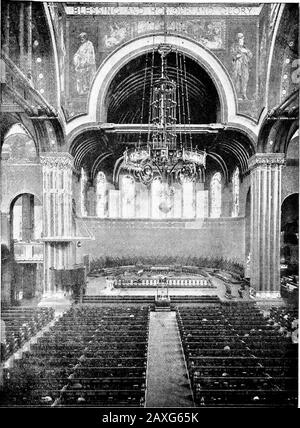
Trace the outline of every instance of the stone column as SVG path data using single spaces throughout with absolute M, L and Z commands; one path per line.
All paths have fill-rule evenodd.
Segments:
M 62 269 L 71 267 L 73 260 L 71 260 L 72 222 L 72 185 L 73 157 L 68 153 L 59 152 L 61 153 L 49 153 L 45 156 L 41 156 L 42 169 L 43 173 L 43 237 L 45 242 L 44 257 L 44 295 L 51 295 L 56 291 L 54 281 L 53 269 Z
M 251 286 L 255 289 L 258 296 L 267 298 L 272 297 L 278 297 L 280 294 L 280 239 L 281 217 L 281 170 L 284 163 L 284 153 L 258 153 L 249 160 L 249 168 L 251 172 L 251 227 L 250 250 L 251 254 L 250 275 L 250 280 Z
M 22 241 L 30 242 L 33 238 L 34 224 L 34 199 L 33 195 L 28 194 L 24 194 L 22 197 Z

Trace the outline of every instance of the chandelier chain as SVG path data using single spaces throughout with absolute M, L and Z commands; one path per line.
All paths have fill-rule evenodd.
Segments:
M 170 192 L 174 182 L 186 183 L 201 179 L 206 160 L 206 152 L 193 148 L 192 140 L 188 84 L 185 55 L 166 44 L 161 44 L 157 49 L 153 48 L 151 65 L 150 80 L 147 147 L 142 145 L 141 129 L 134 149 L 125 149 L 122 166 L 138 180 L 148 186 L 156 177 L 160 177 L 164 188 L 165 199 L 164 204 L 164 211 L 170 206 Z M 148 71 L 148 64 L 149 56 L 146 57 L 145 65 L 141 114 L 141 125 L 144 116 Z M 167 57 L 171 52 L 175 52 L 176 66 L 176 72 L 175 79 L 168 76 L 169 71 Z M 156 66 L 157 52 L 160 57 L 160 71 Z M 183 126 L 178 130 L 178 123 Z
M 146 87 L 146 83 L 148 68 L 148 52 L 146 55 L 145 67 L 144 76 L 143 88 L 142 101 L 140 120 L 140 123 L 142 126 L 144 113 L 145 99 Z M 141 144 L 142 128 L 142 127 L 140 127 L 139 140 L 139 148 Z
M 190 110 L 189 101 L 188 84 L 187 80 L 186 63 L 186 58 L 184 55 L 183 59 L 184 65 L 184 78 L 185 82 L 186 100 L 187 108 L 188 124 L 189 134 L 190 146 L 190 150 L 192 150 L 192 140 L 191 127 Z

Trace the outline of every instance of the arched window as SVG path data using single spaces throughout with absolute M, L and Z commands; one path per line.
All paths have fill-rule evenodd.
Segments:
M 86 171 L 82 168 L 81 169 L 81 177 L 80 181 L 81 191 L 81 214 L 83 217 L 88 215 L 87 212 L 87 185 L 88 179 Z
M 107 184 L 105 174 L 101 171 L 100 170 L 97 174 L 96 179 L 96 215 L 101 218 L 102 218 L 106 217 L 107 213 Z
M 121 182 L 122 205 L 122 217 L 127 218 L 134 218 L 135 216 L 135 182 L 132 176 L 126 175 L 122 177 Z
M 195 217 L 195 197 L 194 186 L 194 182 L 190 181 L 186 181 L 188 182 L 183 182 L 182 186 L 183 204 L 183 217 L 186 218 L 191 218 Z
M 232 188 L 233 202 L 232 217 L 237 217 L 239 214 L 239 187 L 240 183 L 239 176 L 239 170 L 240 169 L 236 168 L 233 174 L 232 179 Z
M 221 173 L 217 172 L 213 176 L 211 180 L 210 187 L 211 204 L 210 207 L 210 217 L 217 218 L 221 216 L 221 193 L 222 189 L 221 184 Z
M 161 214 L 159 207 L 161 201 L 162 183 L 160 177 L 156 177 L 153 181 L 151 187 L 151 217 L 154 218 L 160 218 Z

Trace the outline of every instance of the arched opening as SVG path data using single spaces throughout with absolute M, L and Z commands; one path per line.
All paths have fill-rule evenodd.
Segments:
M 81 168 L 80 185 L 80 196 L 81 216 L 86 217 L 88 212 L 87 207 L 87 193 L 88 181 L 88 177 L 85 169 L 83 168 Z
M 5 135 L 1 153 L 2 160 L 12 162 L 10 163 L 27 162 L 32 162 L 36 161 L 37 157 L 37 152 L 35 144 L 31 136 L 26 129 L 21 123 L 14 123 L 9 130 Z
M 232 176 L 232 217 L 238 217 L 239 215 L 239 205 L 240 185 L 240 179 L 239 168 L 237 167 L 234 172 Z
M 151 214 L 153 218 L 160 218 L 161 213 L 159 209 L 159 207 L 161 200 L 161 195 L 162 185 L 160 177 L 156 177 L 153 181 L 151 187 Z
M 299 193 L 295 193 L 288 196 L 283 202 L 281 208 L 281 238 L 280 242 L 281 264 L 281 276 L 298 275 L 299 263 L 299 209 Z
M 16 302 L 25 299 L 30 299 L 39 296 L 41 291 L 43 264 L 43 245 L 40 241 L 42 234 L 42 206 L 41 201 L 32 194 L 25 193 L 15 197 L 10 206 L 10 261 L 12 269 L 11 288 L 11 301 Z
M 222 204 L 222 179 L 221 174 L 220 172 L 216 172 L 213 176 L 210 183 L 210 217 L 215 218 L 217 218 L 221 216 Z
M 105 218 L 107 215 L 107 184 L 106 177 L 103 171 L 99 171 L 96 176 L 96 183 L 95 187 L 96 197 L 96 213 L 97 217 L 101 218 Z
M 120 191 L 121 189 L 121 209 L 122 217 L 125 218 L 134 218 L 135 216 L 135 183 L 134 178 L 130 175 L 123 175 L 119 178 L 121 178 Z
M 192 181 L 185 181 L 187 182 L 183 182 L 182 187 L 183 207 L 183 217 L 186 218 L 194 218 L 195 216 L 195 208 L 196 204 L 195 197 L 195 183 Z

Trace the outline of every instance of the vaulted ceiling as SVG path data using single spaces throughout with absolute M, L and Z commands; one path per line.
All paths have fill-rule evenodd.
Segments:
M 108 122 L 119 123 L 148 123 L 149 101 L 151 90 L 151 83 L 158 79 L 161 73 L 161 60 L 158 52 L 154 53 L 150 52 L 146 55 L 143 55 L 131 61 L 124 67 L 120 71 L 114 79 L 109 89 L 106 102 L 108 107 Z M 217 92 L 213 83 L 207 73 L 194 60 L 175 52 L 171 52 L 167 57 L 166 73 L 170 80 L 176 82 L 178 88 L 177 103 L 182 103 L 182 97 L 188 98 L 190 113 L 190 119 L 191 123 L 213 123 L 218 121 L 219 101 Z M 153 70 L 153 78 L 151 75 Z

